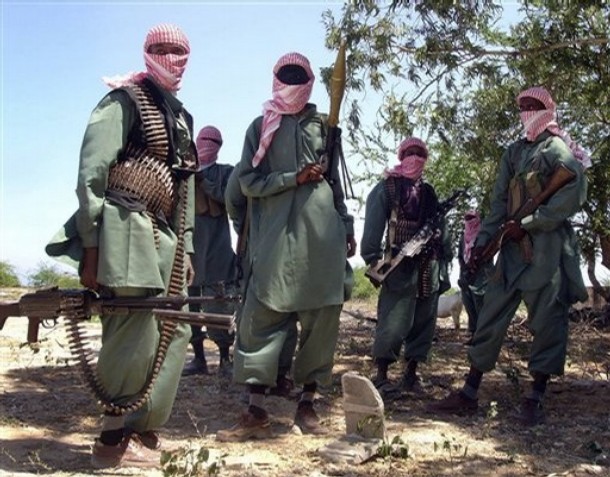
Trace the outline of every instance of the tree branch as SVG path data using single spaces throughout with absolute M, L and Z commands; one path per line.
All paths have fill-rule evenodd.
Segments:
M 548 45 L 531 48 L 504 50 L 487 49 L 481 48 L 479 51 L 479 56 L 511 56 L 515 57 L 522 56 L 535 55 L 569 47 L 600 45 L 609 44 L 610 38 L 582 38 L 584 39 L 556 43 Z M 439 55 L 451 52 L 456 52 L 467 51 L 462 48 L 453 48 L 427 52 L 428 55 Z M 415 53 L 419 48 L 399 46 L 397 48 L 404 53 Z

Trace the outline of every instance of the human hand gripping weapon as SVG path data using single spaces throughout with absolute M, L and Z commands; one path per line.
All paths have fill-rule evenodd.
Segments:
M 376 287 L 380 286 L 392 271 L 406 258 L 411 258 L 416 256 L 422 252 L 435 235 L 439 226 L 439 222 L 450 210 L 454 208 L 460 198 L 466 195 L 466 191 L 459 189 L 454 192 L 450 197 L 443 202 L 439 203 L 435 214 L 428 218 L 424 224 L 415 234 L 411 239 L 404 243 L 397 254 L 393 258 L 380 260 L 368 267 L 365 274 Z
M 334 65 L 330 81 L 330 109 L 327 122 L 328 128 L 324 152 L 321 156 L 319 162 L 322 167 L 324 177 L 332 187 L 337 179 L 333 175 L 336 160 L 339 159 L 340 163 L 343 182 L 350 192 L 350 197 L 354 198 L 354 193 L 352 187 L 344 157 L 340 138 L 341 134 L 341 130 L 338 126 L 339 122 L 339 113 L 345 90 L 346 82 L 346 43 L 344 39 L 340 45 Z
M 492 259 L 509 240 L 505 240 L 505 235 L 509 227 L 516 222 L 520 226 L 521 220 L 532 214 L 544 203 L 565 185 L 575 178 L 576 174 L 563 165 L 560 165 L 550 178 L 545 188 L 536 196 L 525 201 L 520 208 L 499 227 L 492 237 L 482 249 L 481 252 L 472 257 L 468 264 L 469 273 L 471 277 L 475 276 L 481 265 Z

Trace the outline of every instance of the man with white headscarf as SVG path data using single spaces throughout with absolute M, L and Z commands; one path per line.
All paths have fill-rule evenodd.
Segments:
M 533 337 L 528 366 L 533 379 L 531 390 L 522 401 L 518 421 L 529 427 L 545 422 L 542 401 L 550 375 L 563 375 L 569 328 L 568 310 L 571 304 L 588 298 L 579 266 L 579 252 L 574 231 L 568 219 L 580 210 L 586 199 L 587 186 L 584 169 L 590 165 L 590 160 L 576 144 L 567 140 L 556 122 L 555 104 L 547 90 L 541 87 L 533 87 L 516 96 L 525 137 L 508 146 L 502 157 L 493 192 L 490 212 L 483 221 L 472 252 L 474 264 L 479 264 L 482 249 L 500 227 L 505 227 L 501 247 L 493 275 L 488 282 L 476 329 L 468 355 L 471 364 L 469 373 L 461 390 L 450 393 L 448 397 L 429 406 L 429 411 L 441 413 L 475 412 L 478 407 L 477 395 L 483 374 L 494 369 L 508 326 L 522 300 L 528 309 L 527 323 Z M 521 205 L 544 190 L 552 175 L 562 167 L 574 177 L 529 215 L 518 221 L 511 218 Z
M 224 197 L 228 179 L 235 167 L 228 164 L 218 164 L 218 154 L 223 142 L 221 133 L 215 126 L 205 126 L 200 131 L 196 140 L 199 167 L 195 177 L 195 223 L 193 237 L 194 255 L 192 259 L 194 271 L 194 278 L 188 290 L 190 296 L 203 296 L 220 299 L 236 294 L 237 270 L 236 256 L 232 248 L 229 222 Z M 208 368 L 204 350 L 204 340 L 206 335 L 200 327 L 191 325 L 192 333 L 191 343 L 194 353 L 193 359 L 185 367 L 181 375 L 208 374 Z M 219 349 L 219 374 L 229 375 L 232 367 L 230 349 L 233 344 L 234 334 L 226 330 L 210 328 L 206 333 Z M 206 312 L 232 314 L 235 307 L 233 302 L 210 301 L 205 306 L 191 305 L 191 311 L 198 311 L 203 307 Z
M 145 72 L 104 80 L 113 88 L 94 109 L 85 133 L 81 151 L 76 192 L 79 200 L 79 210 L 47 247 L 47 254 L 77 263 L 82 285 L 107 297 L 144 297 L 184 294 L 190 269 L 188 254 L 192 254 L 192 225 L 194 213 L 193 177 L 197 166 L 196 150 L 192 138 L 192 118 L 177 98 L 190 50 L 189 40 L 175 25 L 160 24 L 148 31 L 144 46 Z M 159 440 L 156 430 L 167 421 L 172 409 L 190 336 L 189 325 L 161 325 L 150 311 L 118 311 L 102 315 L 102 346 L 94 373 L 105 412 L 101 432 L 93 447 L 91 462 L 95 468 L 126 466 L 155 467 L 160 465 Z
M 439 227 L 434 237 L 420 254 L 402 261 L 383 281 L 378 299 L 377 313 L 378 317 L 373 348 L 373 356 L 377 369 L 373 382 L 384 398 L 398 397 L 402 391 L 413 391 L 419 388 L 418 364 L 427 361 L 435 330 L 439 296 L 450 287 L 447 265 L 452 259 L 450 238 L 443 221 L 435 226 Z M 397 254 L 405 243 L 415 236 L 424 224 L 437 213 L 438 201 L 434 188 L 423 179 L 423 171 L 428 158 L 428 148 L 420 138 L 411 137 L 401 141 L 397 156 L 399 162 L 394 168 L 385 171 L 385 177 L 369 193 L 366 203 L 364 230 L 361 245 L 361 255 L 367 265 L 374 265 L 385 256 L 389 259 Z M 388 367 L 399 359 L 403 343 L 406 366 L 401 381 L 397 386 L 388 379 Z M 382 245 L 385 234 L 385 251 Z
M 247 131 L 241 160 L 238 166 L 241 190 L 251 203 L 248 243 L 249 275 L 237 336 L 234 357 L 234 374 L 236 382 L 249 385 L 249 407 L 235 427 L 217 432 L 217 439 L 224 442 L 271 437 L 270 420 L 264 404 L 266 388 L 276 386 L 279 358 L 295 318 L 300 324 L 299 346 L 294 361 L 294 378 L 296 383 L 304 385 L 294 422 L 304 433 L 321 434 L 325 432 L 313 407 L 314 396 L 318 387 L 330 385 L 341 309 L 344 301 L 347 256 L 354 254 L 353 218 L 348 215 L 337 169 L 330 172 L 333 180 L 326 182 L 319 160 L 325 145 L 326 117 L 317 112 L 315 105 L 308 103 L 314 82 L 314 76 L 307 58 L 298 53 L 290 53 L 281 57 L 273 69 L 273 98 L 263 105 L 263 116 L 254 120 Z

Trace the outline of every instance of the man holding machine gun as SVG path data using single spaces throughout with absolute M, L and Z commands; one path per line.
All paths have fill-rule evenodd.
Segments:
M 76 191 L 79 199 L 79 210 L 64 227 L 64 235 L 57 237 L 46 248 L 51 256 L 69 255 L 78 261 L 81 284 L 105 296 L 134 299 L 160 295 L 177 296 L 185 294 L 187 273 L 191 268 L 188 253 L 192 253 L 192 227 L 194 215 L 193 177 L 197 167 L 197 153 L 193 142 L 192 119 L 177 97 L 190 52 L 189 40 L 177 26 L 164 24 L 153 27 L 148 33 L 142 48 L 147 71 L 118 78 L 104 78 L 112 89 L 93 110 L 82 144 Z M 160 467 L 159 439 L 155 431 L 168 420 L 173 406 L 191 332 L 187 324 L 179 324 L 173 329 L 159 323 L 150 310 L 117 311 L 102 314 L 102 344 L 95 374 L 105 411 L 100 436 L 94 443 L 91 462 L 95 468 L 125 466 Z
M 579 255 L 575 235 L 568 218 L 580 210 L 586 199 L 586 180 L 583 171 L 590 163 L 582 150 L 556 124 L 556 106 L 548 91 L 541 87 L 533 87 L 516 96 L 525 137 L 511 144 L 503 154 L 493 192 L 490 212 L 483 221 L 472 255 L 471 263 L 478 268 L 500 250 L 494 273 L 488 283 L 484 300 L 468 355 L 471 364 L 469 373 L 461 390 L 450 393 L 448 397 L 429 406 L 429 411 L 456 413 L 476 410 L 478 406 L 477 392 L 484 373 L 494 369 L 509 324 L 521 301 L 525 302 L 528 312 L 528 325 L 533 337 L 528 367 L 533 379 L 530 393 L 523 399 L 518 419 L 525 425 L 532 426 L 545 422 L 542 401 L 550 375 L 563 375 L 569 329 L 568 312 L 570 304 L 588 298 L 579 267 Z
M 240 441 L 271 436 L 269 417 L 264 405 L 266 389 L 276 385 L 279 356 L 296 318 L 300 324 L 299 346 L 294 361 L 294 380 L 304 387 L 294 419 L 304 433 L 320 434 L 325 432 L 313 407 L 317 385 L 330 385 L 346 275 L 346 257 L 354 254 L 356 245 L 353 235 L 353 219 L 347 212 L 337 167 L 327 170 L 331 180 L 325 178 L 323 167 L 319 163 L 328 131 L 326 116 L 319 114 L 313 104 L 308 103 L 314 82 L 314 76 L 308 59 L 298 53 L 288 53 L 280 58 L 273 69 L 273 98 L 263 105 L 263 115 L 254 120 L 247 130 L 241 161 L 237 167 L 242 192 L 251 202 L 248 248 L 250 272 L 240 319 L 234 355 L 234 381 L 249 385 L 249 405 L 238 423 L 232 428 L 218 431 L 217 439 L 221 441 Z
M 450 287 L 447 265 L 452 259 L 451 243 L 442 218 L 433 226 L 435 233 L 419 254 L 404 260 L 382 281 L 377 310 L 378 318 L 373 349 L 373 358 L 377 367 L 377 373 L 373 381 L 383 397 L 391 397 L 402 390 L 411 391 L 420 382 L 416 372 L 418 363 L 427 361 L 435 330 L 439 295 Z M 366 263 L 374 267 L 382 257 L 382 238 L 386 231 L 386 261 L 395 256 L 404 244 L 415 237 L 422 227 L 436 216 L 439 203 L 433 187 L 422 179 L 422 175 L 428 156 L 427 146 L 422 140 L 412 137 L 404 140 L 399 146 L 398 155 L 399 164 L 385 173 L 385 178 L 374 187 L 367 197 L 364 230 L 361 246 L 361 255 Z M 398 360 L 404 342 L 406 366 L 401 384 L 397 387 L 388 381 L 388 366 Z

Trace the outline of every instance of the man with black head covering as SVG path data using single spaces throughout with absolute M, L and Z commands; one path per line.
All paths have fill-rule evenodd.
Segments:
M 190 266 L 187 254 L 192 253 L 192 225 L 194 213 L 193 176 L 197 166 L 196 150 L 192 138 L 192 118 L 177 98 L 190 51 L 189 40 L 177 26 L 164 24 L 153 27 L 148 33 L 144 45 L 145 72 L 104 79 L 112 89 L 94 109 L 85 133 L 81 151 L 76 192 L 79 200 L 79 210 L 47 247 L 48 254 L 74 260 L 78 266 L 82 285 L 105 296 L 141 298 L 162 295 L 180 295 L 185 293 Z M 190 336 L 189 325 L 160 324 L 150 311 L 117 311 L 102 316 L 102 345 L 94 374 L 105 409 L 101 433 L 93 447 L 91 462 L 95 468 L 126 466 L 151 467 L 160 466 L 159 440 L 156 430 L 168 420 L 173 406 Z
M 248 237 L 250 229 L 248 199 L 243 195 L 239 181 L 239 165 L 237 165 L 229 176 L 225 192 L 225 202 L 228 215 L 232 222 L 235 231 L 238 236 L 237 245 L 238 276 L 241 296 L 245 297 L 251 267 L 248 250 Z M 290 378 L 294 354 L 297 346 L 298 332 L 296 320 L 292 320 L 291 326 L 288 331 L 282 350 L 279 357 L 277 378 L 275 387 L 269 388 L 269 394 L 289 398 L 294 388 L 294 381 Z M 236 319 L 238 323 L 241 312 L 241 306 L 237 306 Z
M 218 154 L 223 142 L 221 133 L 215 126 L 205 126 L 199 132 L 196 142 L 199 164 L 199 168 L 195 176 L 195 223 L 193 237 L 195 255 L 193 257 L 194 278 L 189 288 L 189 296 L 203 296 L 221 298 L 236 294 L 237 267 L 236 257 L 231 244 L 230 226 L 225 203 L 224 195 L 228 179 L 234 167 L 228 164 L 217 164 Z M 191 326 L 193 334 L 191 342 L 195 357 L 185 367 L 181 375 L 207 374 L 208 370 L 204 349 L 204 339 L 206 335 L 199 326 Z M 230 349 L 233 344 L 234 334 L 226 330 L 210 328 L 207 333 L 217 346 L 220 354 L 219 373 L 229 375 L 232 365 L 230 355 Z M 203 306 L 205 311 L 212 313 L 233 314 L 235 307 L 233 302 L 212 301 Z M 199 311 L 200 305 L 191 305 L 191 311 Z
M 353 219 L 347 212 L 337 170 L 329 171 L 334 181 L 325 181 L 319 159 L 325 145 L 326 117 L 317 112 L 315 105 L 308 103 L 314 82 L 314 76 L 308 60 L 300 53 L 290 53 L 281 57 L 273 69 L 273 99 L 265 103 L 263 116 L 256 119 L 247 130 L 241 161 L 238 166 L 241 190 L 251 202 L 250 227 L 248 250 L 251 269 L 237 335 L 234 366 L 235 381 L 249 385 L 250 394 L 249 407 L 235 427 L 217 432 L 217 439 L 223 441 L 241 441 L 254 438 L 265 438 L 271 435 L 269 416 L 264 406 L 266 388 L 275 386 L 278 373 L 278 360 L 288 333 L 296 318 L 300 324 L 299 346 L 294 361 L 294 380 L 304 387 L 295 417 L 295 424 L 305 433 L 321 434 L 325 432 L 313 407 L 314 396 L 318 387 L 330 384 L 346 275 L 346 257 L 354 254 Z
M 444 399 L 428 406 L 430 411 L 440 413 L 475 412 L 478 407 L 478 391 L 483 375 L 495 367 L 507 329 L 522 300 L 528 309 L 528 325 L 533 337 L 528 367 L 533 379 L 531 390 L 522 401 L 518 420 L 528 427 L 545 422 L 542 402 L 550 376 L 563 374 L 566 356 L 569 327 L 568 311 L 571 304 L 587 298 L 579 264 L 579 253 L 575 235 L 569 218 L 580 210 L 586 199 L 587 184 L 584 169 L 591 164 L 588 156 L 556 123 L 556 106 L 548 91 L 540 86 L 522 91 L 516 98 L 525 137 L 509 145 L 502 157 L 493 192 L 490 212 L 483 221 L 472 252 L 474 263 L 479 263 L 481 251 L 498 229 L 503 226 L 502 245 L 492 276 L 488 282 L 471 347 L 468 352 L 470 370 L 461 390 L 452 392 Z M 519 220 L 512 218 L 522 205 L 542 192 L 552 176 L 561 169 L 573 177 L 531 214 Z

